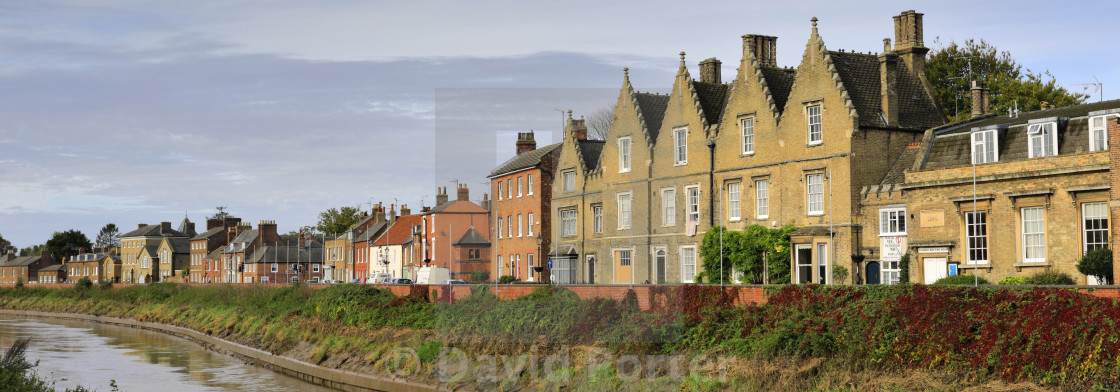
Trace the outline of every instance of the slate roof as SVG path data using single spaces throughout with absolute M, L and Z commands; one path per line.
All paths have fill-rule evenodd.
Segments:
M 372 246 L 399 245 L 411 238 L 412 234 L 412 228 L 420 222 L 422 215 L 407 215 L 399 218 L 373 241 Z
M 52 264 L 47 266 L 46 266 L 39 269 L 38 271 L 43 272 L 47 272 L 58 271 L 62 269 L 62 264 Z
M 639 92 L 635 94 L 639 109 L 640 109 L 648 131 L 652 140 L 656 142 L 658 134 L 662 124 L 669 99 L 669 95 L 663 95 Z
M 223 226 L 219 226 L 202 233 L 190 238 L 190 240 L 197 240 L 208 239 L 219 234 L 224 233 L 226 228 Z
M 253 243 L 260 232 L 254 228 L 250 230 L 247 230 L 241 233 L 232 240 L 226 247 L 222 247 L 223 251 L 222 253 L 236 253 L 244 251 L 239 247 L 234 246 L 231 250 L 230 247 L 236 244 L 247 243 Z M 282 241 L 285 236 L 281 236 Z
M 605 141 L 597 140 L 579 140 L 578 143 L 583 158 L 588 171 L 595 171 L 599 166 L 601 155 Z
M 1120 100 L 1108 101 L 1021 113 L 1016 119 L 1003 115 L 992 115 L 951 124 L 934 131 L 929 150 L 921 169 L 928 170 L 971 165 L 971 132 L 973 128 L 982 128 L 995 125 L 1006 125 L 1007 129 L 999 132 L 997 137 L 998 145 L 998 163 L 1031 159 L 1028 152 L 1028 143 L 1026 131 L 1028 121 L 1053 117 L 1068 118 L 1067 122 L 1058 121 L 1058 155 L 1078 154 L 1089 152 L 1088 114 L 1095 111 L 1120 108 Z
M 768 66 L 762 66 L 760 70 L 766 82 L 769 89 L 775 105 L 779 112 L 784 111 L 785 106 L 791 91 L 792 86 L 794 82 L 795 70 Z
M 921 148 L 906 148 L 902 153 L 895 161 L 881 182 L 881 185 L 895 184 L 899 184 L 903 183 L 905 179 L 904 177 L 905 171 L 913 167 L 914 161 L 920 156 Z
M 542 158 L 549 153 L 561 147 L 563 143 L 557 143 L 521 153 L 502 163 L 489 174 L 488 178 L 494 178 L 506 174 L 515 172 L 521 170 L 534 167 L 540 164 Z
M 189 219 L 186 215 L 176 230 L 189 236 L 194 236 L 198 234 L 195 232 L 193 223 Z
M 6 263 L 0 265 L 0 267 L 9 267 L 24 266 L 28 266 L 40 260 L 43 257 L 42 256 L 21 256 L 14 259 L 10 260 Z
M 452 245 L 457 246 L 478 246 L 482 245 L 489 246 L 490 242 L 487 240 L 472 227 L 457 241 Z
M 252 255 L 247 258 L 246 262 L 255 264 L 266 263 L 308 263 L 319 264 L 323 263 L 323 248 L 308 248 L 300 249 L 295 246 L 264 246 L 254 251 Z
M 184 238 L 173 238 L 169 239 L 170 245 L 174 253 L 190 253 L 190 239 Z
M 727 84 L 721 84 L 702 82 L 693 80 L 693 85 L 695 90 L 705 118 L 709 124 L 718 124 L 724 108 L 727 102 L 729 89 Z
M 374 225 L 370 227 L 357 238 L 354 242 L 359 242 L 368 241 L 374 238 L 374 236 L 379 235 L 381 230 L 387 225 L 387 222 L 382 222 Z
M 135 237 L 189 237 L 188 235 L 173 229 L 169 230 L 166 232 L 161 232 L 161 225 L 146 225 L 133 231 L 120 235 L 120 238 Z
M 860 53 L 829 51 L 830 56 L 859 116 L 860 126 L 875 127 L 886 127 L 881 114 L 881 86 L 879 61 L 877 55 Z M 899 127 L 920 130 L 928 129 L 944 124 L 943 115 L 925 91 L 920 79 L 913 75 L 901 59 L 898 63 L 898 79 L 897 84 L 899 104 Z
M 205 256 L 204 256 L 203 260 L 220 260 L 224 247 L 220 247 L 212 251 Z

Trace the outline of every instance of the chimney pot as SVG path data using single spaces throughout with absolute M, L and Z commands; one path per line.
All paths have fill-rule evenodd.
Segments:
M 536 149 L 536 144 L 534 135 L 534 131 L 530 130 L 529 132 L 525 133 L 518 133 L 518 139 L 516 143 L 516 155 L 519 155 L 524 152 L 531 151 Z
M 469 201 L 469 188 L 464 184 L 460 184 L 457 190 L 457 200 L 462 201 Z
M 983 87 L 981 83 L 977 81 L 972 81 L 972 85 L 970 90 L 971 94 L 971 118 L 975 118 L 987 114 L 988 109 L 987 106 L 987 93 L 988 89 Z

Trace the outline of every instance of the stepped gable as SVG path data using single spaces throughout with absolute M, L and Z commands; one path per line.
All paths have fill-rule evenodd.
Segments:
M 761 66 L 759 71 L 764 82 L 768 89 L 769 97 L 773 102 L 774 108 L 778 117 L 784 110 L 794 82 L 795 70 L 775 67 Z
M 881 115 L 881 92 L 880 63 L 877 55 L 864 53 L 828 51 L 829 56 L 858 115 L 860 127 L 887 127 Z M 926 92 L 921 80 L 913 75 L 905 63 L 900 61 L 898 65 L 898 78 L 896 87 L 898 91 L 899 105 L 899 127 L 920 130 L 924 130 L 944 124 L 940 111 Z
M 578 140 L 579 151 L 581 160 L 584 164 L 585 170 L 588 173 L 598 171 L 603 148 L 605 141 L 597 140 Z
M 636 92 L 631 96 L 637 109 L 639 116 L 644 122 L 646 132 L 649 136 L 651 142 L 656 142 L 664 117 L 669 100 L 669 96 L 656 94 Z
M 697 81 L 693 80 L 691 84 L 693 88 L 695 101 L 699 104 L 701 117 L 706 121 L 706 125 L 718 126 L 722 114 L 727 102 L 729 89 L 727 84 L 720 84 Z

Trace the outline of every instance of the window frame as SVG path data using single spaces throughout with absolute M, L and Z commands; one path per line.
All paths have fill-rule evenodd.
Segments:
M 628 136 L 626 137 L 621 137 L 617 139 L 618 154 L 619 160 L 619 173 L 629 173 L 632 169 L 631 165 L 632 157 L 632 139 Z
M 603 229 L 603 225 L 602 212 L 603 209 L 601 204 L 591 206 L 593 217 L 593 233 L 602 233 Z
M 518 233 L 517 237 L 523 237 L 524 221 L 523 214 L 519 214 L 517 215 L 518 219 Z
M 1114 116 L 1112 115 L 1103 115 L 1099 116 L 1092 116 L 1088 118 L 1089 132 L 1090 152 L 1105 151 L 1109 150 L 1108 130 L 1107 132 L 1109 118 Z M 1094 134 L 1100 132 L 1102 137 L 1099 144 Z M 1099 119 L 1101 123 L 1099 127 L 1093 123 Z
M 675 226 L 676 200 L 675 188 L 663 188 L 661 191 L 661 206 L 662 226 L 665 227 Z
M 727 210 L 728 210 L 727 216 L 730 222 L 737 222 L 741 220 L 741 182 L 737 181 L 727 183 L 726 185 L 728 196 Z
M 752 155 L 754 152 L 754 117 L 747 117 L 740 119 L 741 141 L 741 155 Z
M 768 219 L 769 214 L 768 213 L 769 202 L 768 195 L 768 178 L 754 180 L 756 193 L 756 219 Z
M 563 185 L 563 191 L 568 192 L 574 191 L 575 187 L 575 171 L 573 170 L 563 171 L 562 175 Z
M 534 236 L 533 225 L 534 217 L 534 213 L 530 212 L 531 213 L 527 213 L 527 220 L 526 224 L 528 229 L 527 234 L 530 238 Z
M 498 182 L 497 180 L 497 192 L 498 200 L 503 200 L 503 194 L 504 186 L 503 188 L 504 181 L 499 180 Z
M 617 226 L 618 230 L 632 229 L 632 216 L 633 198 L 631 192 L 621 192 L 616 194 L 617 210 Z M 623 199 L 626 201 L 624 209 Z M 624 222 L 624 217 L 625 219 L 625 225 Z
M 673 129 L 673 145 L 674 149 L 673 153 L 674 157 L 674 166 L 682 166 L 688 164 L 688 127 L 679 127 Z
M 823 191 L 824 173 L 809 173 L 805 175 L 806 189 L 806 215 L 813 216 L 819 216 L 824 214 L 824 202 Z M 819 182 L 815 185 L 819 188 L 817 193 L 813 193 L 814 178 Z M 814 195 L 816 195 L 818 199 L 816 203 L 818 205 L 818 209 L 813 209 L 814 201 Z
M 534 183 L 533 179 L 534 177 L 532 173 L 531 173 L 527 175 L 527 195 L 531 195 L 535 194 L 533 189 Z
M 500 238 L 498 239 L 504 238 L 502 233 L 503 229 L 503 218 L 499 216 L 498 218 L 497 216 L 497 238 Z
M 971 132 L 970 136 L 971 144 L 970 142 L 971 150 L 970 155 L 972 164 L 979 164 L 994 163 L 999 161 L 998 140 L 999 135 L 996 129 L 988 129 L 986 130 L 979 130 Z M 977 146 L 982 146 L 982 155 L 977 156 Z
M 808 145 L 816 145 L 823 144 L 823 129 L 822 106 L 819 102 L 806 106 L 806 115 L 808 138 Z M 816 139 L 813 138 L 815 134 Z
M 879 208 L 879 236 L 907 236 L 907 212 L 905 206 L 891 206 Z
M 1046 219 L 1045 208 L 1042 206 L 1024 206 L 1019 209 L 1020 231 L 1022 259 L 1024 263 L 1044 263 L 1047 261 L 1046 252 Z M 1038 219 L 1028 221 L 1027 210 L 1034 211 L 1038 211 L 1039 215 Z M 1028 223 L 1034 223 L 1036 221 L 1038 225 L 1038 232 L 1034 231 L 1028 232 Z M 1028 240 L 1029 236 L 1037 236 L 1039 243 L 1033 246 L 1028 244 Z M 1039 252 L 1041 257 L 1027 257 L 1031 253 L 1031 248 L 1035 248 Z
M 684 245 L 679 247 L 679 251 L 681 274 L 681 283 L 695 283 L 695 277 L 697 273 L 697 247 L 694 245 Z M 685 256 L 691 254 L 691 264 L 687 262 L 689 258 Z M 689 267 L 691 269 L 691 273 L 686 273 Z
M 1057 123 L 1055 120 L 1050 122 L 1043 122 L 1028 124 L 1027 128 L 1028 148 L 1028 158 L 1041 158 L 1058 156 Z M 1037 153 L 1034 151 L 1037 146 L 1041 150 Z
M 689 185 L 684 188 L 686 201 L 686 223 L 696 222 L 699 225 L 700 219 L 700 189 L 699 185 Z M 695 192 L 695 202 L 693 202 L 693 196 L 690 192 Z
M 519 198 L 523 196 L 523 177 L 518 176 L 517 181 L 517 188 L 518 192 L 517 193 L 517 197 Z
M 971 265 L 986 265 L 990 263 L 990 239 L 988 227 L 989 218 L 986 210 L 980 209 L 971 211 L 964 211 L 965 237 L 964 251 L 966 264 Z M 974 252 L 983 253 L 983 259 L 977 258 Z M 974 247 L 974 243 L 980 243 L 983 243 L 982 247 L 978 245 Z M 972 217 L 982 217 L 979 220 Z M 978 228 L 974 232 L 973 228 L 974 226 Z
M 576 225 L 576 222 L 578 218 L 578 211 L 574 208 L 560 209 L 561 225 L 561 236 L 576 236 L 578 232 Z
M 1086 201 L 1080 203 L 1079 213 L 1082 255 L 1086 254 L 1090 251 L 1101 247 L 1110 248 L 1110 221 L 1108 201 Z M 1085 208 L 1091 206 L 1101 206 L 1104 213 L 1103 217 L 1098 217 L 1094 219 L 1103 221 L 1103 228 L 1091 228 L 1087 225 L 1088 217 Z M 1103 232 L 1104 243 L 1093 242 L 1092 246 L 1089 241 L 1091 232 Z

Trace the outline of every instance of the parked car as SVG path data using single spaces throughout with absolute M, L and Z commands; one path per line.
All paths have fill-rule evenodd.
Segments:
M 411 279 L 401 278 L 397 278 L 399 279 L 394 279 L 389 283 L 394 284 L 405 284 L 410 285 L 414 283 Z
M 332 284 L 334 284 L 345 283 L 341 280 L 326 280 L 325 283 Z
M 459 279 L 447 279 L 449 280 L 445 280 L 441 283 L 444 285 L 459 284 L 466 284 L 465 280 Z
M 351 281 L 351 283 L 364 283 L 365 281 L 364 279 L 360 278 L 356 278 Z

